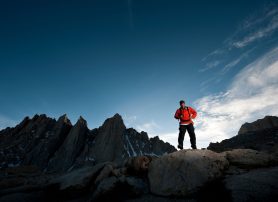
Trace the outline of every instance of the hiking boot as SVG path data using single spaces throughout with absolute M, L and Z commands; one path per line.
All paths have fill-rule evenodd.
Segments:
M 179 149 L 183 149 L 183 146 L 182 145 L 178 145 L 178 147 Z

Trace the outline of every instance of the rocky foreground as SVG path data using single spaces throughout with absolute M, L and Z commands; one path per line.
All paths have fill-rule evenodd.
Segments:
M 175 150 L 157 154 L 152 151 L 144 154 L 139 152 L 134 155 L 127 156 L 124 160 L 117 161 L 103 159 L 89 163 L 82 161 L 77 167 L 76 159 L 80 159 L 80 154 L 72 160 L 70 169 L 60 169 L 63 162 L 67 162 L 70 157 L 61 158 L 57 169 L 43 169 L 34 163 L 24 163 L 24 160 L 16 166 L 5 166 L 0 171 L 0 201 L 96 201 L 192 201 L 277 201 L 278 191 L 278 152 L 269 152 L 270 146 L 265 150 L 256 150 L 248 148 L 230 148 L 224 151 L 213 151 L 208 149 L 198 150 Z M 57 148 L 55 153 L 63 151 L 61 148 L 72 150 L 65 146 Z M 112 143 L 107 135 L 107 146 Z M 111 132 L 118 126 L 112 124 Z M 7 148 L 8 143 L 1 144 L 3 148 Z M 61 145 L 69 144 L 65 139 Z M 61 156 L 70 155 L 65 151 Z M 10 135 L 5 131 L 6 138 Z M 278 136 L 275 132 L 272 137 Z M 27 151 L 22 159 L 26 158 Z M 57 158 L 54 153 L 52 158 Z M 125 128 L 122 134 L 126 134 Z M 18 134 L 14 132 L 11 136 Z M 12 148 L 17 144 L 13 143 Z M 74 143 L 79 142 L 75 139 Z M 276 147 L 275 143 L 271 146 Z

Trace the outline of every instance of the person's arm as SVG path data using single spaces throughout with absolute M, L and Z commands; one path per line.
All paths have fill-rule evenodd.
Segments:
M 191 118 L 195 119 L 194 118 L 198 115 L 197 114 L 196 110 L 191 107 L 189 107 L 190 115 L 191 113 Z
M 176 110 L 174 117 L 174 118 L 179 119 L 180 117 L 180 110 L 178 110 L 180 109 Z

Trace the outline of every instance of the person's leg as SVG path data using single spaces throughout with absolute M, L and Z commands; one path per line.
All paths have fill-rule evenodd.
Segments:
M 183 149 L 184 134 L 185 136 L 186 129 L 185 125 L 179 125 L 179 132 L 178 143 Z
M 196 138 L 193 124 L 192 123 L 188 125 L 187 126 L 187 130 L 189 134 L 190 138 L 191 145 L 192 149 L 196 149 Z

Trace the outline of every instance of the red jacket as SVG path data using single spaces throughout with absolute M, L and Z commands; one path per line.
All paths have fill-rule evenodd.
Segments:
M 180 124 L 190 124 L 190 123 L 194 124 L 194 123 L 191 119 L 191 118 L 195 118 L 197 116 L 197 112 L 192 107 L 188 107 L 188 111 L 187 108 L 187 106 L 184 106 L 186 107 L 182 109 L 181 107 L 176 110 L 174 117 L 175 118 L 180 120 Z M 184 117 L 180 117 L 181 113 L 183 116 Z

